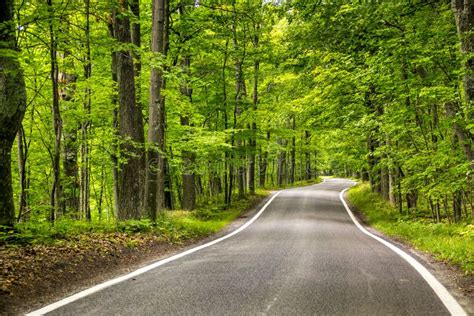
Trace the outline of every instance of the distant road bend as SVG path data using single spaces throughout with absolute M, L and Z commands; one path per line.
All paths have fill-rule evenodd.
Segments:
M 237 234 L 222 241 L 101 290 L 89 289 L 88 296 L 59 302 L 32 313 L 54 315 L 129 315 L 186 314 L 215 315 L 231 314 L 262 315 L 268 314 L 307 315 L 435 315 L 463 314 L 461 308 L 444 303 L 422 276 L 400 256 L 386 246 L 364 233 L 353 223 L 339 197 L 342 190 L 351 186 L 352 181 L 340 179 L 331 179 L 313 186 L 284 190 L 275 197 L 256 221 Z M 451 305 L 458 304 L 451 297 Z

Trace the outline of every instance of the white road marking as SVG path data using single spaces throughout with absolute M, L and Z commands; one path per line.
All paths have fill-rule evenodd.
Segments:
M 26 314 L 28 316 L 43 315 L 54 310 L 97 292 L 114 285 L 130 279 L 158 267 L 198 251 L 211 246 L 231 237 L 241 232 L 254 222 L 265 210 L 270 204 L 282 191 L 278 191 L 271 198 L 260 210 L 256 215 L 243 225 L 234 231 L 224 236 L 212 241 L 167 258 L 156 262 L 130 273 L 97 285 L 56 302 L 39 309 Z
M 344 193 L 350 188 L 347 188 L 340 192 L 339 197 L 350 217 L 359 230 L 381 243 L 396 253 L 406 261 L 421 275 L 434 291 L 439 298 L 451 314 L 452 315 L 461 316 L 468 315 L 442 284 L 421 264 L 411 256 L 394 245 L 383 239 L 367 231 L 358 221 L 347 204 L 344 199 Z

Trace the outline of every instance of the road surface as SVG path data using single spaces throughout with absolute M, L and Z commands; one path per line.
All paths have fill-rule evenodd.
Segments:
M 349 180 L 331 179 L 317 185 L 285 190 L 276 197 L 257 220 L 240 233 L 214 245 L 163 265 L 131 279 L 107 288 L 52 311 L 47 315 L 130 315 L 177 314 L 224 315 L 228 314 L 263 315 L 269 314 L 306 315 L 449 315 L 448 311 L 432 289 L 424 280 L 406 261 L 382 244 L 362 233 L 354 224 L 345 210 L 339 198 L 339 192 L 352 184 Z

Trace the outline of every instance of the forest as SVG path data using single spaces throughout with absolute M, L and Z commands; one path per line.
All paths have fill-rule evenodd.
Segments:
M 224 208 L 260 190 L 316 181 L 322 175 L 353 177 L 367 182 L 404 217 L 438 223 L 473 223 L 474 41 L 474 4 L 470 1 L 423 0 L 370 2 L 363 1 L 117 0 L 100 1 L 92 0 L 1 0 L 0 5 L 0 148 L 0 225 L 7 227 L 71 221 L 109 222 L 148 218 L 155 222 L 165 210 L 193 210 L 202 206 L 216 205 Z

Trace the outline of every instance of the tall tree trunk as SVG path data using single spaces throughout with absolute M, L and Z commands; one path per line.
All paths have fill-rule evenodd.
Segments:
M 170 210 L 174 209 L 174 203 L 172 183 L 173 183 L 172 178 L 172 170 L 169 163 L 168 156 L 164 151 L 164 164 L 165 168 L 164 181 L 164 198 L 165 208 Z M 164 37 L 164 54 L 165 58 L 168 54 L 169 46 L 170 18 L 170 10 L 169 6 L 170 0 L 165 1 L 165 6 L 164 10 L 165 14 Z M 166 133 L 166 118 L 165 103 L 166 101 L 164 97 L 162 97 L 162 101 L 164 128 Z M 163 77 L 162 89 L 166 89 L 166 77 Z M 164 148 L 166 148 L 166 140 L 165 133 L 163 133 L 163 138 Z M 165 72 L 169 72 L 169 67 L 166 63 L 164 67 Z
M 91 220 L 90 199 L 90 185 L 89 144 L 90 115 L 91 113 L 91 92 L 89 80 L 91 77 L 91 61 L 90 32 L 90 0 L 85 0 L 85 13 L 86 17 L 85 30 L 85 38 L 86 54 L 84 64 L 84 78 L 86 82 L 85 97 L 83 104 L 83 108 L 85 116 L 81 123 L 81 161 L 80 184 L 80 198 L 81 202 L 80 204 L 81 212 L 86 219 L 90 221 Z
M 389 169 L 389 179 L 388 183 L 389 187 L 389 201 L 391 205 L 395 207 L 396 205 L 395 189 L 395 185 L 397 181 L 396 179 L 395 170 L 393 169 Z
M 472 147 L 472 143 L 473 143 L 472 139 L 473 135 L 458 122 L 459 119 L 457 115 L 460 111 L 460 110 L 456 103 L 451 102 L 447 102 L 445 105 L 446 116 L 452 120 L 453 128 L 455 134 L 458 139 L 462 149 L 465 155 L 467 160 L 471 162 L 471 169 L 474 169 L 474 151 Z
M 111 156 L 112 164 L 113 188 L 113 207 L 116 214 L 118 214 L 120 189 L 119 186 L 119 167 L 118 160 L 119 150 L 118 145 L 119 141 L 118 126 L 118 107 L 117 93 L 113 93 L 111 102 L 113 106 L 113 110 L 112 114 L 113 116 L 112 120 L 114 135 L 114 139 L 112 143 L 112 152 Z M 117 85 L 117 68 L 118 52 L 112 50 L 111 55 L 111 71 L 112 79 L 114 86 Z M 112 38 L 116 38 L 115 34 L 113 18 L 113 14 L 112 14 L 108 23 L 109 33 Z
M 311 150 L 309 149 L 310 145 L 310 139 L 311 135 L 309 131 L 306 130 L 305 133 L 305 148 L 306 146 L 305 153 L 305 179 L 307 180 L 311 180 L 312 178 L 311 159 Z
M 17 134 L 18 152 L 18 166 L 20 187 L 19 210 L 17 220 L 19 223 L 25 215 L 28 205 L 27 184 L 26 164 L 28 153 L 28 149 L 29 147 L 26 141 L 25 133 L 22 124 L 19 129 Z
M 453 193 L 453 217 L 455 222 L 460 222 L 462 218 L 462 192 L 459 190 L 457 190 L 457 191 Z
M 0 25 L 3 25 L 3 29 L 0 33 L 0 49 L 7 49 L 12 52 L 8 54 L 0 54 L 0 225 L 5 226 L 14 226 L 15 217 L 11 172 L 11 150 L 12 146 L 21 124 L 26 108 L 26 93 L 23 75 L 18 59 L 15 37 L 14 6 L 14 0 L 5 0 L 0 2 Z
M 268 163 L 268 152 L 267 150 L 263 150 L 263 152 L 261 148 L 260 156 L 259 159 L 260 159 L 259 164 L 259 186 L 263 188 L 266 184 L 266 180 Z M 270 141 L 270 132 L 267 132 L 267 141 Z
M 140 0 L 130 0 L 130 9 L 134 16 L 133 21 L 131 25 L 131 39 L 136 48 L 133 52 L 135 76 L 136 104 L 140 111 L 138 116 L 137 114 L 137 124 L 143 124 L 143 117 L 142 112 L 143 108 L 142 99 L 142 88 L 141 81 L 142 65 L 140 52 L 141 46 L 141 32 L 140 9 Z M 146 178 L 146 155 L 145 148 L 140 148 L 142 151 L 141 155 L 142 159 L 142 163 L 145 167 L 139 175 L 139 181 L 142 188 L 142 204 L 145 205 L 145 189 L 144 189 Z
M 60 207 L 62 215 L 71 215 L 77 219 L 79 207 L 79 193 L 78 170 L 77 139 L 77 125 L 75 119 L 68 124 L 64 121 L 63 138 L 63 165 L 64 175 L 62 181 L 63 188 L 62 193 L 62 202 Z M 69 71 L 75 67 L 69 60 L 70 52 L 67 48 L 62 55 L 62 65 L 58 79 L 61 86 L 59 90 L 60 100 L 63 104 L 62 108 L 67 110 L 69 107 L 75 108 L 73 99 L 75 91 L 76 76 Z M 68 32 L 68 26 L 62 32 Z M 64 20 L 62 23 L 66 23 Z
M 282 148 L 280 150 L 279 156 L 278 160 L 277 171 L 278 186 L 282 186 L 286 183 L 287 177 L 286 166 L 287 168 L 286 155 L 286 145 L 287 141 L 285 140 L 279 139 L 278 142 Z
M 474 0 L 452 0 L 452 7 L 453 9 L 457 27 L 457 31 L 461 42 L 461 53 L 467 58 L 464 65 L 465 69 L 465 73 L 463 78 L 464 90 L 466 102 L 470 103 L 474 102 L 474 24 Z M 467 117 L 472 121 L 474 118 L 474 111 L 471 106 Z
M 183 184 L 182 197 L 182 208 L 186 210 L 192 210 L 195 208 L 196 200 L 195 177 L 194 173 L 195 155 L 191 150 L 182 150 L 183 168 L 182 182 Z M 189 84 L 189 78 L 185 78 L 181 87 L 181 92 L 189 101 L 192 105 L 192 89 Z M 189 77 L 190 73 L 190 64 L 191 60 L 189 56 L 185 56 L 182 60 L 182 69 L 185 76 Z M 181 125 L 190 128 L 190 120 L 187 114 L 181 116 Z M 186 138 L 185 143 L 190 140 L 190 131 L 186 131 Z
M 239 51 L 239 44 L 237 36 L 237 19 L 235 13 L 234 15 L 232 27 L 234 51 L 236 55 L 235 62 L 235 95 L 234 118 L 234 125 L 233 127 L 235 131 L 238 126 L 238 118 L 241 114 L 242 110 L 241 105 L 242 97 L 246 95 L 245 88 L 242 66 L 245 55 L 245 43 L 244 46 L 244 52 L 242 57 L 238 57 Z M 244 148 L 242 139 L 241 139 L 240 134 L 236 142 L 237 152 L 234 154 L 239 158 L 237 172 L 238 197 L 243 198 L 245 194 L 245 153 L 242 152 Z M 234 12 L 235 10 L 235 1 L 234 3 Z
M 53 176 L 53 181 L 50 196 L 50 203 L 51 207 L 50 211 L 49 220 L 53 223 L 59 210 L 61 199 L 60 168 L 60 164 L 61 142 L 63 125 L 59 105 L 59 91 L 58 80 L 59 74 L 57 58 L 57 41 L 54 28 L 53 19 L 54 10 L 52 0 L 48 0 L 47 3 L 50 15 L 49 22 L 49 31 L 50 41 L 49 45 L 50 61 L 50 77 L 52 85 L 52 93 L 53 101 L 52 105 L 53 121 L 53 126 L 55 138 L 54 147 L 54 152 L 52 160 Z
M 232 170 L 233 168 L 231 159 L 231 155 L 228 150 L 225 150 L 224 159 L 224 203 L 226 207 L 230 205 L 232 196 Z M 224 130 L 227 131 L 228 127 L 227 99 L 226 69 L 227 65 L 228 57 L 228 50 L 229 40 L 226 40 L 222 69 L 222 73 L 223 91 L 222 90 L 223 96 Z
M 296 160 L 296 138 L 294 134 L 293 135 L 291 140 L 290 161 L 290 168 L 289 183 L 292 184 L 295 182 Z M 296 127 L 296 120 L 295 116 L 293 116 L 292 121 L 292 127 L 293 133 L 295 133 Z
M 137 50 L 135 50 L 133 55 L 134 59 L 135 72 L 136 100 L 137 105 L 140 109 L 142 108 L 141 97 L 141 82 L 140 78 L 141 72 L 141 57 L 139 52 L 138 52 L 141 47 L 141 35 L 140 12 L 140 7 L 139 0 L 130 0 L 130 9 L 134 16 L 133 21 L 131 24 L 131 37 L 132 43 L 136 46 Z
M 163 69 L 156 67 L 151 68 L 150 85 L 149 116 L 148 139 L 147 162 L 147 168 L 145 190 L 145 202 L 147 214 L 152 220 L 156 220 L 157 212 L 163 210 L 165 206 L 165 163 L 164 159 L 165 147 L 165 120 L 164 97 L 162 96 L 163 80 Z M 151 49 L 153 54 L 164 56 L 165 52 L 165 44 L 166 4 L 167 0 L 153 0 L 153 7 Z
M 140 120 L 141 114 L 141 109 L 137 107 L 136 103 L 134 65 L 131 52 L 126 50 L 122 50 L 118 52 L 117 61 L 118 101 L 119 106 L 118 117 L 118 127 L 120 139 L 120 154 L 124 161 L 119 168 L 118 181 L 119 190 L 118 219 L 122 220 L 139 218 L 142 214 L 142 185 L 137 179 L 137 175 L 141 174 L 144 167 L 143 152 L 142 148 L 144 144 L 143 124 Z M 131 43 L 130 23 L 127 12 L 128 10 L 128 0 L 124 0 L 119 3 L 119 12 L 115 12 L 114 21 L 114 32 L 117 40 L 121 43 Z
M 252 100 L 252 104 L 254 113 L 252 121 L 251 130 L 251 136 L 249 144 L 250 146 L 249 172 L 249 190 L 251 194 L 255 193 L 255 168 L 256 162 L 257 140 L 257 125 L 255 120 L 258 103 L 258 92 L 259 74 L 260 62 L 258 58 L 254 62 L 253 95 Z M 255 28 L 255 34 L 253 40 L 254 49 L 258 51 L 259 43 L 259 35 L 258 33 L 259 29 L 259 24 Z

